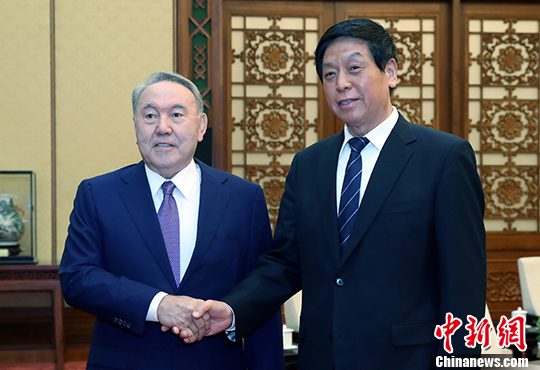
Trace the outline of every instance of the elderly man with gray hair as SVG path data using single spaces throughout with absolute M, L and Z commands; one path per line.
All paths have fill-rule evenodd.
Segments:
M 180 75 L 167 72 L 156 72 L 149 77 L 146 83 L 135 88 L 132 95 L 135 133 L 142 161 L 103 175 L 85 180 L 79 186 L 72 211 L 66 244 L 59 271 L 64 296 L 69 305 L 96 316 L 87 369 L 215 369 L 228 370 L 263 369 L 283 369 L 281 316 L 278 311 L 234 347 L 219 335 L 200 340 L 209 327 L 208 315 L 193 320 L 192 311 L 203 300 L 220 298 L 249 273 L 259 256 L 270 248 L 272 237 L 265 199 L 261 187 L 233 175 L 212 168 L 194 158 L 195 149 L 204 136 L 207 126 L 207 118 L 200 93 L 192 82 Z M 182 328 L 185 341 L 178 338 L 178 328 Z

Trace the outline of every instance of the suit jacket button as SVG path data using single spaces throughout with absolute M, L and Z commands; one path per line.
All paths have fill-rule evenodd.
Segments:
M 340 287 L 341 287 L 345 284 L 344 283 L 343 279 L 339 278 L 337 278 L 336 281 L 336 285 Z

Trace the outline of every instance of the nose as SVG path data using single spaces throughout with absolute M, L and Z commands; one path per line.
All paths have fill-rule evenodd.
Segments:
M 166 135 L 171 133 L 172 132 L 171 127 L 171 121 L 168 115 L 161 115 L 159 119 L 158 124 L 156 128 L 156 133 L 162 135 Z
M 340 73 L 337 75 L 336 88 L 340 91 L 345 91 L 350 89 L 351 85 L 349 77 L 346 73 Z

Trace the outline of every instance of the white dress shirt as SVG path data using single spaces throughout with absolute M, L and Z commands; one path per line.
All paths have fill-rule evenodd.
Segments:
M 180 224 L 180 281 L 182 280 L 189 265 L 195 247 L 197 234 L 200 194 L 201 175 L 199 166 L 192 160 L 188 165 L 171 179 L 166 179 L 150 169 L 145 165 L 146 172 L 155 207 L 156 215 L 159 210 L 164 196 L 163 191 L 161 187 L 164 182 L 169 180 L 173 182 L 176 186 L 173 193 L 178 208 Z M 168 293 L 163 292 L 159 292 L 153 299 L 148 310 L 146 320 L 151 321 L 158 322 L 157 313 L 157 309 L 161 301 Z
M 371 175 L 380 153 L 387 139 L 398 120 L 399 116 L 396 108 L 392 106 L 392 112 L 388 118 L 365 135 L 370 142 L 365 146 L 361 152 L 362 168 L 359 205 L 360 205 Z M 336 191 L 337 207 L 336 212 L 339 213 L 340 200 L 341 196 L 341 191 L 345 175 L 345 171 L 351 150 L 348 142 L 353 136 L 345 124 L 344 131 L 345 138 L 340 152 L 338 158 L 338 163 L 336 175 Z

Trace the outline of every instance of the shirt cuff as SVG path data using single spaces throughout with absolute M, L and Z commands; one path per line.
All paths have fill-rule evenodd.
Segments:
M 157 310 L 163 298 L 168 295 L 167 293 L 163 292 L 158 292 L 154 297 L 151 302 L 147 312 L 146 319 L 146 321 L 157 322 L 159 322 L 157 315 Z
M 227 330 L 226 328 L 225 333 L 229 340 L 236 342 L 236 325 L 235 314 L 231 306 L 224 302 L 229 308 L 231 310 L 232 316 L 232 321 L 231 325 Z

